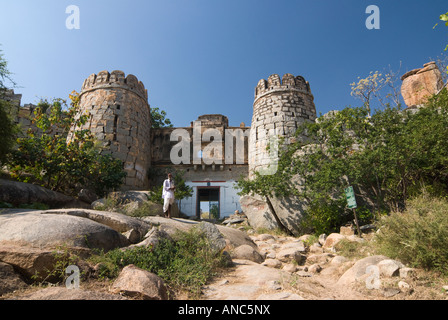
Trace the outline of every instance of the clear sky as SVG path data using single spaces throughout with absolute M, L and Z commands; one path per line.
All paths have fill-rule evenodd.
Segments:
M 14 91 L 23 94 L 22 103 L 37 103 L 40 97 L 52 98 L 56 97 L 67 98 L 72 90 L 80 91 L 83 82 L 90 74 L 105 70 L 119 70 L 136 75 L 148 88 L 150 105 L 165 110 L 175 126 L 187 126 L 200 115 L 218 113 L 228 116 L 231 125 L 250 124 L 255 87 L 259 80 L 275 73 L 281 76 L 286 73 L 301 75 L 310 82 L 318 114 L 360 104 L 350 96 L 350 83 L 356 81 L 358 76 L 365 77 L 372 71 L 390 68 L 397 70 L 402 62 L 401 73 L 420 67 L 430 59 L 442 55 L 448 42 L 448 28 L 441 24 L 435 28 L 439 15 L 448 11 L 448 2 L 444 0 L 270 0 L 159 0 L 155 1 L 141 0 L 120 1 L 110 0 L 0 0 L 0 45 L 18 87 Z M 364 24 L 368 16 L 365 12 L 368 5 L 377 5 L 380 10 L 380 30 L 368 30 Z M 74 4 L 80 9 L 80 30 L 66 28 L 66 7 Z

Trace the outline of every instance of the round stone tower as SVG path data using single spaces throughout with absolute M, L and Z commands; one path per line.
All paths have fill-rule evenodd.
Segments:
M 123 71 L 102 71 L 97 74 L 92 74 L 84 81 L 80 95 L 80 113 L 88 114 L 90 118 L 82 129 L 89 129 L 103 145 L 103 154 L 109 154 L 122 161 L 127 175 L 123 189 L 132 190 L 146 189 L 149 185 L 148 176 L 148 171 L 151 162 L 150 153 L 150 130 L 151 126 L 150 107 L 148 103 L 148 94 L 142 82 L 138 80 L 135 76 L 130 74 L 126 76 Z
M 314 98 L 311 92 L 309 83 L 303 77 L 299 76 L 295 77 L 291 74 L 286 74 L 280 79 L 279 75 L 273 74 L 267 80 L 261 79 L 255 89 L 255 97 L 253 107 L 253 114 L 249 142 L 249 177 L 253 177 L 253 172 L 262 169 L 267 169 L 270 165 L 272 169 L 274 151 L 273 144 L 277 141 L 272 137 L 281 137 L 285 138 L 287 143 L 294 134 L 299 125 L 306 121 L 313 121 L 317 118 L 314 102 Z M 270 151 L 266 150 L 269 145 Z

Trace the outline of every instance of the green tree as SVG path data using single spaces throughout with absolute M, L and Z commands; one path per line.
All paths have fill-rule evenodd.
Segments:
M 0 165 L 6 161 L 8 155 L 14 146 L 16 134 L 18 133 L 18 127 L 11 118 L 11 116 L 8 112 L 11 108 L 11 103 L 3 99 L 0 94 Z
M 447 13 L 440 15 L 439 19 L 444 22 L 447 27 L 448 25 L 448 11 Z M 448 49 L 448 44 L 445 49 L 446 52 Z M 435 28 L 438 24 L 438 23 L 433 27 Z
M 26 137 L 17 139 L 18 148 L 13 151 L 8 164 L 13 177 L 21 181 L 33 182 L 50 189 L 72 195 L 76 195 L 81 187 L 89 188 L 96 192 L 98 196 L 103 196 L 109 191 L 117 188 L 121 185 L 126 174 L 123 169 L 121 161 L 113 158 L 109 155 L 101 155 L 95 143 L 95 139 L 89 130 L 78 130 L 87 120 L 87 114 L 77 118 L 79 97 L 75 92 L 71 96 L 71 107 L 67 108 L 66 102 L 61 99 L 54 99 L 53 101 L 41 100 L 35 109 L 33 121 L 39 130 L 29 130 Z M 66 139 L 71 129 L 76 129 L 72 138 L 68 140 Z
M 191 197 L 193 194 L 193 188 L 187 185 L 186 184 L 184 178 L 185 171 L 173 171 L 173 177 L 174 183 L 176 187 L 174 194 L 175 195 L 175 199 L 181 202 L 183 199 Z M 153 202 L 163 204 L 162 193 L 163 195 L 163 185 L 161 185 L 152 189 L 150 200 Z
M 8 68 L 8 64 L 7 60 L 4 59 L 4 55 L 2 54 L 2 50 L 0 50 L 0 91 L 4 90 L 9 87 L 8 86 L 5 82 L 9 82 L 10 86 L 14 87 L 16 84 L 12 78 L 12 74 L 9 70 Z
M 12 80 L 10 71 L 9 71 L 7 66 L 7 62 L 2 55 L 0 49 L 0 164 L 4 163 L 8 154 L 12 149 L 14 145 L 15 141 L 16 134 L 18 133 L 18 128 L 11 116 L 10 112 L 12 108 L 11 102 L 5 100 L 5 96 L 7 88 L 6 83 L 8 81 L 11 85 L 15 85 L 14 81 Z
M 155 108 L 151 108 L 151 118 L 152 128 L 172 127 L 173 127 L 173 125 L 170 120 L 171 119 L 166 118 L 167 114 L 164 110 L 159 110 L 158 106 Z
M 445 88 L 441 93 L 430 100 L 427 106 L 416 112 L 408 112 L 396 107 L 387 106 L 384 110 L 377 110 L 370 118 L 366 106 L 359 108 L 348 108 L 322 116 L 315 123 L 306 123 L 297 130 L 298 141 L 282 148 L 277 173 L 270 176 L 255 175 L 253 180 L 241 180 L 237 183 L 243 194 L 253 193 L 265 196 L 293 196 L 298 197 L 308 204 L 308 213 L 314 228 L 334 228 L 352 218 L 346 207 L 344 188 L 350 185 L 354 187 L 366 218 L 373 218 L 369 211 L 378 213 L 403 208 L 407 199 L 418 193 L 423 186 L 429 186 L 440 193 L 446 192 L 448 188 L 448 149 L 445 142 L 448 138 L 448 92 Z M 307 135 L 307 140 L 299 138 Z

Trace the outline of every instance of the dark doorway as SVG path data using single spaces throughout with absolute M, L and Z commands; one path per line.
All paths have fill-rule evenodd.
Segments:
M 219 200 L 220 192 L 219 188 L 198 188 L 197 197 L 197 211 L 196 213 L 198 218 L 203 219 L 212 219 L 217 220 L 220 216 L 220 204 Z

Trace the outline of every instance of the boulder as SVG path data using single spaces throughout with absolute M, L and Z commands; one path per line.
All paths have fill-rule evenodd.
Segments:
M 287 229 L 289 232 L 295 236 L 299 236 L 302 235 L 302 228 L 301 226 L 305 213 L 306 204 L 304 203 L 303 199 L 301 200 L 297 197 L 283 197 L 279 198 L 270 198 L 271 203 L 274 210 L 283 227 Z
M 47 287 L 49 288 L 42 289 L 27 295 L 18 298 L 18 300 L 61 300 L 68 301 L 79 300 L 83 301 L 98 300 L 127 300 L 127 298 L 121 296 L 116 294 L 111 294 L 103 292 L 85 290 L 81 288 L 79 289 L 68 289 L 64 287 Z
M 269 234 L 261 234 L 256 237 L 257 242 L 258 241 L 263 241 L 274 240 L 275 242 L 275 237 L 273 235 Z
M 264 260 L 260 253 L 252 247 L 248 245 L 241 245 L 234 249 L 234 250 L 231 255 L 232 259 L 250 260 L 251 261 L 258 263 L 262 263 Z
M 130 244 L 125 236 L 109 227 L 99 223 L 82 217 L 67 215 L 46 214 L 38 211 L 5 214 L 0 214 L 0 242 L 5 241 L 9 243 L 45 248 L 55 248 L 59 246 L 77 247 L 102 249 L 106 251 L 119 247 L 123 247 Z
M 145 300 L 168 300 L 168 291 L 162 279 L 156 275 L 148 271 L 139 268 L 133 265 L 128 265 L 123 269 L 118 277 L 114 282 L 111 289 L 111 293 L 120 293 L 132 297 L 136 297 Z
M 349 262 L 348 258 L 347 258 L 343 256 L 336 256 L 331 260 L 331 264 L 334 265 L 341 265 L 347 262 L 348 260 Z
M 172 240 L 171 236 L 166 232 L 162 230 L 158 230 L 158 227 L 154 227 L 143 237 L 146 238 L 142 241 L 136 244 L 135 244 L 123 249 L 130 249 L 130 248 L 143 246 L 147 247 L 151 246 L 152 247 L 156 246 L 163 240 Z
M 295 197 L 269 198 L 272 207 L 271 209 L 266 200 L 258 196 L 244 196 L 240 198 L 240 204 L 244 213 L 247 217 L 249 224 L 255 229 L 266 229 L 271 230 L 283 228 L 296 236 L 301 236 L 301 223 L 303 219 L 305 207 L 304 202 Z
M 391 259 L 387 259 L 378 263 L 377 265 L 379 269 L 381 275 L 387 277 L 391 277 L 398 276 L 400 268 L 405 266 L 403 264 L 397 261 Z
M 307 250 L 307 249 L 304 242 L 302 241 L 294 241 L 284 244 L 281 248 L 281 250 L 291 248 L 295 249 L 301 253 L 305 253 Z
M 219 252 L 223 250 L 226 246 L 226 242 L 224 237 L 217 227 L 217 226 L 209 222 L 202 221 L 194 227 L 199 230 L 201 232 L 203 232 L 209 241 L 212 250 L 216 252 Z
M 83 208 L 87 208 L 88 204 L 66 195 L 36 185 L 20 182 L 0 179 L 0 202 L 5 202 L 13 204 L 15 206 L 19 206 L 25 204 L 41 203 L 47 205 L 51 208 L 75 208 L 79 207 Z
M 319 244 L 323 246 L 324 245 L 327 238 L 327 235 L 325 234 L 321 234 L 318 239 Z
M 300 251 L 295 248 L 287 248 L 282 250 L 281 250 L 277 253 L 276 258 L 282 262 L 288 263 L 291 262 L 295 262 L 300 265 L 301 264 L 305 261 L 306 257 L 302 255 Z
M 171 235 L 172 235 L 178 230 L 186 232 L 199 223 L 196 221 L 185 219 L 177 218 L 171 219 L 160 217 L 143 217 L 142 220 L 154 226 L 159 226 L 159 229 L 164 231 Z M 257 246 L 250 238 L 245 232 L 229 227 L 219 225 L 215 225 L 218 229 L 224 237 L 224 238 L 230 242 L 231 249 L 246 244 L 252 246 L 253 248 L 257 248 Z
M 29 246 L 25 246 L 10 244 L 0 244 L 0 260 L 12 266 L 27 279 L 31 279 L 31 277 L 37 275 L 42 279 L 48 274 L 48 270 L 52 270 L 56 262 L 54 251 Z
M 145 222 L 140 219 L 128 216 L 127 215 L 115 212 L 101 211 L 85 209 L 61 209 L 57 210 L 50 210 L 42 211 L 42 213 L 47 214 L 52 214 L 67 215 L 85 218 L 96 222 L 109 227 L 120 233 L 124 233 L 133 230 L 139 235 L 135 238 L 139 238 L 137 242 L 141 240 L 151 227 L 150 224 Z
M 423 68 L 411 70 L 402 76 L 401 79 L 403 82 L 401 88 L 401 93 L 406 105 L 409 107 L 421 105 L 427 102 L 428 97 L 437 93 L 443 88 L 443 84 L 442 75 L 435 62 L 425 63 Z
M 15 272 L 13 267 L 9 264 L 0 261 L 0 297 L 6 293 L 12 292 L 26 287 L 26 284 L 19 275 Z
M 268 267 L 280 269 L 283 265 L 279 260 L 271 258 L 267 258 L 262 264 L 264 266 L 268 266 Z M 292 272 L 288 270 L 285 270 L 285 268 L 282 269 L 286 271 Z
M 265 201 L 258 197 L 248 196 L 244 196 L 240 198 L 240 204 L 242 209 L 248 220 L 249 225 L 256 230 L 257 229 L 263 229 L 272 230 L 277 229 L 280 227 L 277 222 L 268 205 Z
M 346 236 L 342 235 L 338 233 L 331 233 L 326 239 L 324 245 L 323 243 L 323 248 L 333 248 L 336 244 L 340 242 L 341 240 L 346 239 Z
M 364 281 L 367 274 L 367 268 L 372 265 L 376 266 L 380 262 L 384 260 L 389 259 L 385 256 L 379 255 L 373 255 L 375 256 L 370 256 L 359 260 L 349 269 L 341 276 L 337 282 L 337 284 L 343 286 L 352 285 L 358 281 Z
M 78 194 L 78 199 L 86 203 L 90 204 L 99 199 L 95 192 L 89 189 L 81 189 L 79 193 Z
M 309 264 L 314 264 L 318 263 L 322 264 L 322 265 L 327 263 L 333 259 L 334 255 L 330 253 L 324 253 L 320 254 L 313 254 L 308 256 L 306 261 L 308 265 Z
M 340 228 L 340 232 L 338 232 L 342 235 L 347 236 L 351 236 L 355 234 L 353 228 L 350 226 L 341 226 Z

